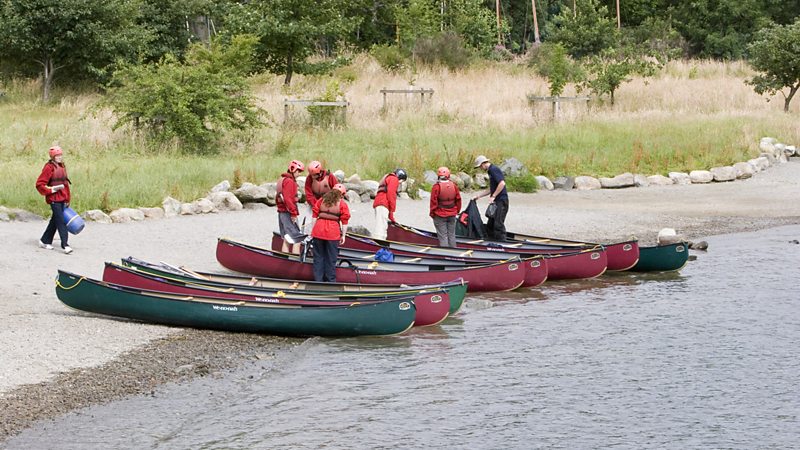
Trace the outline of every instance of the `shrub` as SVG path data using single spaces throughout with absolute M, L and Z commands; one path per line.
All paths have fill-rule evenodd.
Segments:
M 312 126 L 325 128 L 329 127 L 344 126 L 343 115 L 343 108 L 334 106 L 308 106 L 307 109 L 310 115 L 310 122 Z M 344 97 L 337 80 L 331 80 L 328 84 L 325 93 L 315 99 L 315 101 L 324 102 L 344 101 Z
M 506 177 L 505 179 L 508 190 L 513 191 L 527 193 L 537 192 L 539 186 L 535 176 L 531 174 L 524 174 L 524 175 L 513 177 Z
M 392 45 L 374 45 L 370 52 L 382 68 L 388 72 L 395 73 L 407 67 L 407 60 L 400 48 Z
M 458 34 L 451 32 L 444 32 L 432 37 L 426 37 L 420 38 L 415 42 L 414 49 L 414 56 L 421 62 L 428 65 L 441 65 L 453 70 L 466 67 L 471 63 L 473 56 L 472 51 L 466 48 L 463 38 Z

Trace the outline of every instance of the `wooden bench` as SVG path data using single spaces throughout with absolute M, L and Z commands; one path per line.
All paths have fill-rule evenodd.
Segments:
M 591 97 L 587 96 L 566 97 L 556 96 L 540 96 L 528 95 L 527 97 L 529 105 L 532 107 L 538 102 L 550 102 L 552 105 L 552 115 L 553 119 L 557 119 L 560 111 L 560 102 L 586 101 L 587 110 L 588 110 Z
M 429 88 L 421 88 L 399 89 L 384 89 L 379 90 L 383 97 L 383 110 L 386 110 L 387 106 L 387 94 L 393 94 L 420 95 L 420 104 L 425 104 L 425 96 L 428 95 L 428 101 L 430 101 L 434 93 L 434 90 Z
M 349 102 L 345 101 L 334 101 L 328 102 L 324 101 L 302 100 L 294 100 L 284 99 L 284 124 L 288 123 L 290 106 L 317 106 L 341 108 L 342 114 L 342 120 L 343 124 L 346 124 L 347 107 L 349 106 Z

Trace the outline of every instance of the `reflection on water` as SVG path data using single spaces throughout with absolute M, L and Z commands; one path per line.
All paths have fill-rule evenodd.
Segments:
M 414 329 L 402 336 L 376 338 L 312 339 L 273 362 L 258 362 L 224 376 L 164 387 L 151 397 L 138 397 L 80 411 L 54 422 L 43 423 L 8 442 L 8 448 L 122 448 L 544 448 L 796 448 L 800 429 L 800 396 L 796 387 L 800 366 L 800 307 L 795 285 L 800 257 L 800 246 L 787 244 L 800 235 L 800 226 L 761 232 L 709 238 L 711 252 L 701 254 L 678 274 L 611 274 L 592 280 L 550 283 L 533 290 L 468 297 L 462 312 L 436 327 Z

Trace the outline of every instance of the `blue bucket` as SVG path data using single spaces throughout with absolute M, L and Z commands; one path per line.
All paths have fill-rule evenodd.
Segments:
M 76 235 L 80 233 L 85 227 L 85 223 L 84 219 L 73 210 L 69 207 L 65 207 L 63 215 L 68 231 L 72 234 Z

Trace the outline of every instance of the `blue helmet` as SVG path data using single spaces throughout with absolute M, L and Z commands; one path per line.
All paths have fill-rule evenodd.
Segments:
M 398 178 L 400 180 L 405 180 L 408 178 L 405 170 L 401 168 L 397 168 L 394 172 L 394 173 Z

